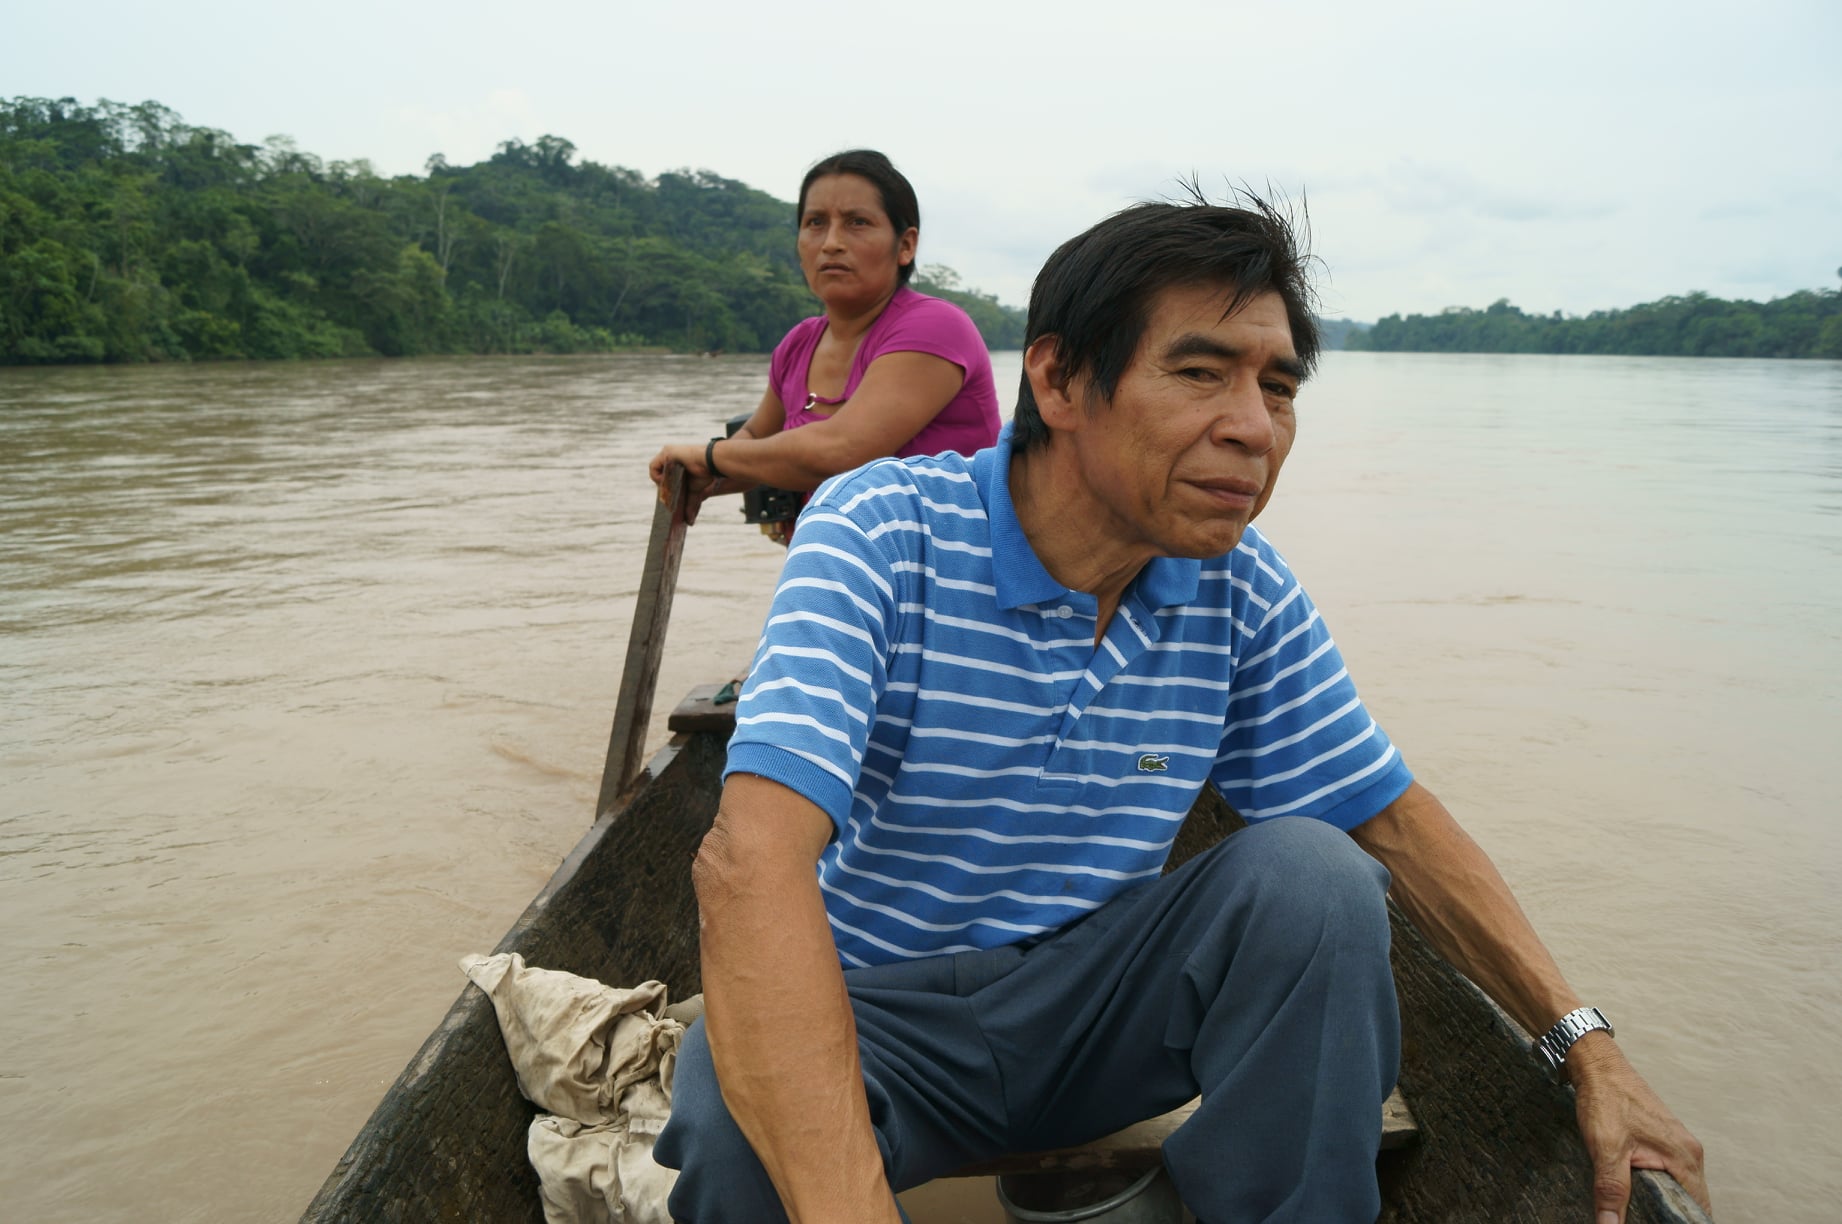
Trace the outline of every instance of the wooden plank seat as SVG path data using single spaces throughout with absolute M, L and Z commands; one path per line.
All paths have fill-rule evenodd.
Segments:
M 693 688 L 668 717 L 668 729 L 674 733 L 708 732 L 726 735 L 734 731 L 736 706 L 733 701 L 719 706 L 714 703 L 714 698 L 724 686 L 719 684 L 705 684 Z
M 1138 1123 L 1085 1144 L 1043 1152 L 1014 1154 L 962 1168 L 946 1176 L 965 1177 L 1114 1170 L 1125 1172 L 1143 1172 L 1159 1164 L 1161 1143 L 1189 1118 L 1200 1102 L 1200 1097 L 1172 1111 Z M 1384 1152 L 1413 1144 L 1419 1129 L 1398 1088 L 1384 1101 L 1381 1148 Z

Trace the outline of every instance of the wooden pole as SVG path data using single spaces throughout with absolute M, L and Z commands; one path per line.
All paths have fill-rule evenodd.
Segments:
M 611 809 L 642 771 L 646 739 L 685 536 L 686 479 L 683 467 L 673 464 L 667 471 L 668 500 L 657 503 L 621 680 L 606 762 L 596 807 L 596 819 Z

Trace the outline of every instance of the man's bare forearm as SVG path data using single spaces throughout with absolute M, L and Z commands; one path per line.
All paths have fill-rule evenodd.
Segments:
M 1392 896 L 1441 955 L 1480 986 L 1534 1036 L 1581 1003 L 1490 860 L 1431 792 L 1415 783 L 1400 799 L 1354 832 L 1357 841 L 1393 873 Z M 1568 1055 L 1564 1069 L 1578 1091 L 1576 1109 L 1582 1136 L 1595 1167 L 1593 1195 L 1597 1224 L 1617 1224 L 1625 1218 L 1632 1168 L 1662 1169 L 1674 1175 L 1704 1208 L 1709 1204 L 1701 1146 L 1646 1084 L 1610 1037 L 1601 1031 L 1586 1034 Z
M 1415 783 L 1393 806 L 1353 832 L 1358 842 L 1393 874 L 1390 895 L 1444 958 L 1472 979 L 1531 1033 L 1538 1035 L 1580 1003 L 1493 863 L 1431 792 Z
M 722 810 L 693 870 L 699 902 L 707 1035 L 725 1104 L 765 1167 L 794 1224 L 899 1220 L 869 1119 L 854 1022 L 813 868 L 830 825 L 816 808 L 787 811 L 783 801 L 805 802 L 772 782 L 737 774 L 726 788 Z

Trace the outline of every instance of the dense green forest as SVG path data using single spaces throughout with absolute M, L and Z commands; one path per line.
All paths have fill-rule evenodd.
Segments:
M 505 141 L 487 161 L 463 168 L 431 156 L 423 176 L 380 177 L 366 161 L 325 163 L 282 138 L 249 146 L 218 130 L 190 126 L 162 105 L 17 98 L 0 101 L 0 364 L 463 353 L 579 352 L 652 347 L 683 351 L 766 351 L 795 323 L 818 309 L 796 265 L 793 204 L 707 171 L 667 172 L 650 179 L 631 169 L 577 160 L 575 146 L 560 137 Z M 1020 345 L 1024 313 L 962 286 L 949 268 L 924 268 L 915 283 L 967 308 L 993 349 Z
M 1322 347 L 1327 350 L 1335 350 L 1355 347 L 1350 338 L 1354 334 L 1368 330 L 1373 325 L 1344 318 L 1330 318 L 1320 317 L 1318 320 L 1321 331 Z
M 1842 358 L 1842 294 L 1834 290 L 1801 291 L 1763 303 L 1724 300 L 1697 293 L 1579 317 L 1529 314 L 1501 299 L 1484 310 L 1456 307 L 1435 315 L 1387 316 L 1368 329 L 1347 336 L 1346 347 L 1359 350 L 1798 358 L 1803 357 Z
M 575 352 L 626 349 L 764 351 L 816 307 L 796 266 L 792 204 L 708 171 L 669 171 L 649 180 L 636 170 L 577 160 L 575 146 L 558 136 L 504 142 L 488 160 L 463 168 L 431 156 L 422 176 L 380 177 L 366 161 L 326 163 L 280 137 L 252 146 L 214 129 L 191 127 L 162 105 L 18 98 L 0 101 L 0 364 L 457 353 Z M 1327 346 L 1376 351 L 1458 351 L 1842 358 L 1842 293 L 1816 289 L 1765 302 L 1726 301 L 1699 293 L 1580 317 L 1528 314 L 1502 299 L 1486 309 L 1454 308 L 1436 315 L 1387 316 L 1371 328 L 1327 320 Z M 914 283 L 967 309 L 993 350 L 1020 347 L 1025 313 L 965 286 L 950 268 L 923 266 Z

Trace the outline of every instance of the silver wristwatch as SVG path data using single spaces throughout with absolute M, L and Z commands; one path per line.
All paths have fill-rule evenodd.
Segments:
M 1603 1030 L 1610 1036 L 1616 1036 L 1613 1027 L 1601 1011 L 1594 1006 L 1573 1010 L 1559 1019 L 1535 1044 L 1535 1048 L 1549 1064 L 1557 1078 L 1563 1078 L 1563 1064 L 1570 1049 L 1583 1035 L 1595 1030 Z

